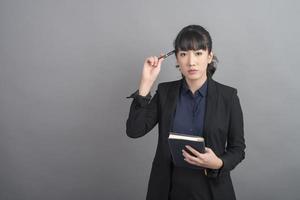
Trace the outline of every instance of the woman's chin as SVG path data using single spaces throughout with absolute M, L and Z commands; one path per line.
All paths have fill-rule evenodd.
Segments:
M 198 75 L 187 75 L 186 78 L 193 81 L 202 79 L 202 76 Z

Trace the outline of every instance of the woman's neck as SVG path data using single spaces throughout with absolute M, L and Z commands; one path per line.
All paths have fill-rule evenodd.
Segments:
M 185 79 L 189 88 L 193 94 L 204 84 L 207 79 L 207 76 L 204 77 L 200 79 L 194 80 L 189 79 Z

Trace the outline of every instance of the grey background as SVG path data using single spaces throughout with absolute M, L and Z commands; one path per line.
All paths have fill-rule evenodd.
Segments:
M 0 0 L 0 186 L 0 200 L 106 199 L 145 199 L 151 163 L 154 155 L 157 141 L 157 127 L 145 136 L 136 140 L 126 137 L 125 126 L 131 100 L 124 98 L 137 89 L 143 62 L 146 57 L 171 50 L 173 40 L 180 29 L 189 24 L 201 24 L 209 30 L 214 42 L 213 49 L 220 61 L 214 79 L 220 82 L 237 88 L 244 114 L 246 145 L 246 158 L 232 173 L 237 198 L 245 200 L 260 199 L 299 199 L 300 171 L 299 151 L 300 139 L 298 131 L 299 123 L 299 103 L 300 99 L 299 62 L 300 30 L 298 20 L 300 16 L 300 2 L 295 0 L 275 1 L 267 0 L 237 1 L 141 1 L 137 0 L 117 1 L 65 1 L 32 1 Z M 179 79 L 181 74 L 175 69 L 175 57 L 165 60 L 157 83 Z

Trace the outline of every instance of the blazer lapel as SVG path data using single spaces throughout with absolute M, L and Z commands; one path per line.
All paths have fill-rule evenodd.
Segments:
M 166 109 L 165 116 L 168 122 L 167 130 L 169 131 L 171 127 L 172 124 L 171 124 L 174 112 L 175 112 L 178 98 L 181 84 L 182 79 L 174 82 L 174 86 L 173 84 L 168 90 L 167 97 Z
M 212 124 L 213 126 L 213 121 L 215 110 L 217 107 L 217 91 L 215 82 L 212 78 L 208 78 L 208 86 L 206 102 L 206 108 L 205 113 L 204 126 L 203 130 L 204 138 L 207 139 L 208 133 L 211 129 Z

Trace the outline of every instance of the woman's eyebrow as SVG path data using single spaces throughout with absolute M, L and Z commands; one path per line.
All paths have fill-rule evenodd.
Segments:
M 199 50 L 185 50 L 187 51 L 183 50 L 179 50 L 178 52 L 182 52 L 195 51 L 195 52 L 202 51 L 206 51 L 202 49 L 197 49 Z

